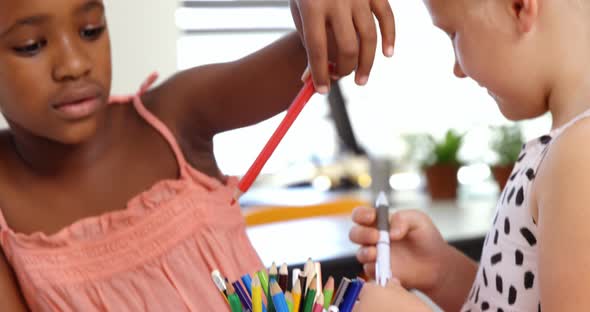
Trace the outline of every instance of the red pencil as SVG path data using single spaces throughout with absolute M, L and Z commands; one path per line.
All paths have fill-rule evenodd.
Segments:
M 316 91 L 312 81 L 311 76 L 308 76 L 303 86 L 289 108 L 286 115 L 269 140 L 259 155 L 246 173 L 239 182 L 238 188 L 235 192 L 232 202 L 233 204 L 250 188 L 254 181 L 261 171 L 263 167 L 287 132 L 303 108 Z

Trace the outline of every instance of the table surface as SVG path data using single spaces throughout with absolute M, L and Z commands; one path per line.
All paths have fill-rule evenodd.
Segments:
M 265 265 L 270 266 L 272 262 L 293 264 L 304 263 L 309 256 L 318 262 L 333 259 L 354 256 L 359 246 L 352 243 L 347 236 L 353 224 L 349 215 L 340 215 L 296 220 L 249 227 L 247 233 Z M 445 239 L 450 242 L 466 240 L 484 237 L 490 227 L 495 212 L 497 196 L 490 196 L 482 198 L 462 198 L 452 201 L 431 201 L 428 197 L 418 196 L 408 200 L 392 201 L 392 211 L 407 209 L 416 209 L 424 212 L 431 217 Z

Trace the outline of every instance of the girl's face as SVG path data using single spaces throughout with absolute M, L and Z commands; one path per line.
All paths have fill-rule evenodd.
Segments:
M 0 5 L 0 110 L 14 131 L 20 133 L 44 138 L 66 144 L 75 144 L 83 142 L 95 134 L 108 102 L 111 80 L 111 64 L 110 43 L 106 25 L 105 10 L 102 0 L 1 0 Z
M 547 111 L 545 99 L 547 94 L 544 67 L 544 62 L 538 50 L 542 47 L 537 40 L 537 33 L 536 29 L 524 31 L 519 30 L 522 24 L 519 0 L 424 0 L 435 25 L 447 33 L 451 37 L 456 59 L 454 71 L 459 78 L 470 77 L 487 90 L 497 103 L 502 113 L 509 119 L 518 120 L 536 117 Z

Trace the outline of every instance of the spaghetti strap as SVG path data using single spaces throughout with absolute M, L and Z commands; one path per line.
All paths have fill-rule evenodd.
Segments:
M 132 101 L 135 108 L 139 115 L 163 136 L 173 151 L 177 160 L 180 171 L 181 177 L 187 177 L 188 173 L 186 167 L 186 160 L 176 139 L 168 127 L 151 112 L 146 108 L 141 99 L 142 95 L 149 90 L 149 89 L 158 78 L 158 73 L 152 73 L 144 82 L 137 93 L 132 96 L 114 96 L 110 98 L 110 103 L 115 104 L 123 104 Z

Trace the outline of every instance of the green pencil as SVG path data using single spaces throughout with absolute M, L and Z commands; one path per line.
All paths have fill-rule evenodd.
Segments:
M 313 310 L 314 305 L 317 291 L 316 289 L 317 285 L 316 277 L 315 275 L 310 284 L 305 297 L 305 303 L 304 312 L 312 312 Z

